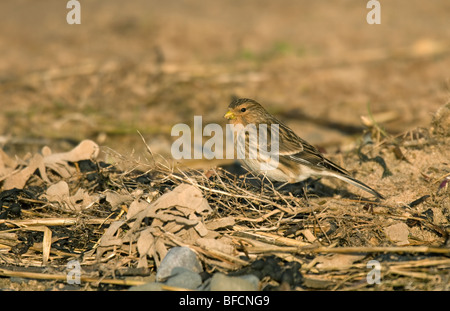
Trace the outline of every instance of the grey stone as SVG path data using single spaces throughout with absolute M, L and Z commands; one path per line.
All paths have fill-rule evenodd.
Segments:
M 177 267 L 181 267 L 191 271 L 199 273 L 203 271 L 202 266 L 196 255 L 190 248 L 186 247 L 172 247 L 163 259 L 158 269 L 156 276 L 156 281 L 162 282 L 168 279 L 173 273 L 173 269 Z
M 249 275 L 243 275 L 238 277 L 245 280 L 246 280 L 252 284 L 257 290 L 259 286 L 259 281 L 260 281 L 258 277 L 252 274 L 247 274 Z
M 165 283 L 166 285 L 188 289 L 192 289 L 193 290 L 198 288 L 202 284 L 202 280 L 199 274 L 188 269 L 181 267 L 176 267 L 172 270 L 172 274 Z

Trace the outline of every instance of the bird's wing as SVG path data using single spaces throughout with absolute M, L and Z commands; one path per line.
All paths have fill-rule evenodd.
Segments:
M 291 160 L 314 168 L 330 170 L 345 175 L 350 175 L 347 171 L 338 165 L 329 160 L 322 155 L 318 149 L 307 142 L 294 133 L 290 128 L 281 123 L 280 122 L 279 133 L 279 153 L 280 157 L 286 157 Z

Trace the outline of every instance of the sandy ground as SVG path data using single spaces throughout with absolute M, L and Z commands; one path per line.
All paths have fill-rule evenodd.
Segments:
M 171 142 L 170 129 L 176 123 L 193 123 L 193 115 L 202 115 L 204 122 L 226 123 L 222 117 L 232 96 L 255 98 L 312 143 L 324 146 L 340 146 L 347 136 L 361 134 L 360 116 L 368 114 L 368 104 L 374 114 L 390 114 L 384 127 L 393 134 L 429 124 L 432 114 L 449 99 L 448 67 L 450 69 L 448 14 L 449 4 L 445 2 L 434 3 L 390 1 L 382 4 L 382 21 L 380 25 L 367 25 L 365 3 L 338 1 L 329 5 L 304 1 L 263 1 L 240 2 L 174 1 L 132 1 L 125 5 L 120 1 L 100 1 L 82 3 L 82 25 L 68 25 L 66 21 L 67 10 L 61 0 L 30 4 L 26 1 L 2 1 L 0 15 L 2 30 L 0 37 L 0 87 L 1 97 L 0 132 L 5 150 L 21 153 L 47 145 L 68 149 L 70 145 L 59 146 L 58 142 L 74 143 L 86 138 L 94 139 L 103 145 L 128 154 L 134 148 L 138 154 L 144 150 L 136 131 L 140 130 L 156 153 L 168 154 Z

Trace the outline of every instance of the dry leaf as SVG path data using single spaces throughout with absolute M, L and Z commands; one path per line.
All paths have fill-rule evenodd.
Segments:
M 78 189 L 76 193 L 72 196 L 70 196 L 69 186 L 64 180 L 50 186 L 47 190 L 44 196 L 48 201 L 59 205 L 63 209 L 72 211 L 77 210 L 81 210 L 90 206 L 95 202 L 96 202 L 100 199 L 100 195 L 96 194 L 91 196 L 86 191 L 81 188 Z
M 137 246 L 140 257 L 139 264 L 138 262 L 138 267 L 146 268 L 147 266 L 147 261 L 146 259 L 147 255 L 152 256 L 153 252 L 154 244 L 154 238 L 151 232 L 153 228 L 148 228 L 141 232 L 141 233 L 137 241 Z
M 0 150 L 0 181 L 4 179 L 7 176 L 12 173 L 17 166 L 18 165 L 17 161 L 16 161 L 12 159 L 1 149 Z
M 127 214 L 127 223 L 130 227 L 120 240 L 122 242 L 132 243 L 137 240 L 137 250 L 139 254 L 139 258 L 138 267 L 148 267 L 147 256 L 153 258 L 157 267 L 168 251 L 166 244 L 170 239 L 164 238 L 168 235 L 172 235 L 176 236 L 186 244 L 194 244 L 196 240 L 210 232 L 204 224 L 201 215 L 212 212 L 207 200 L 203 198 L 202 192 L 197 188 L 191 185 L 185 184 L 181 184 L 171 191 L 163 195 L 151 203 L 141 199 L 142 193 L 134 193 L 138 196 L 130 205 Z M 142 226 L 147 226 L 143 221 L 145 217 L 151 219 L 151 224 L 147 228 Z M 111 196 L 111 201 L 116 202 L 121 200 L 114 194 L 106 194 Z M 118 242 L 118 236 L 112 240 Z M 174 245 L 171 241 L 170 247 Z
M 4 190 L 7 190 L 15 188 L 19 189 L 23 189 L 23 188 L 30 177 L 38 168 L 42 177 L 46 176 L 44 163 L 42 155 L 35 154 L 26 168 L 14 173 L 5 179 L 3 187 Z
M 214 230 L 213 231 L 221 228 L 230 227 L 235 225 L 235 221 L 234 217 L 228 216 L 230 217 L 221 218 L 216 220 L 210 221 L 209 222 L 205 224 L 207 229 L 212 230 Z
M 171 191 L 163 195 L 159 198 L 152 204 L 152 208 L 148 213 L 156 213 L 157 210 L 161 209 L 165 209 L 173 206 L 177 206 L 186 207 L 192 210 L 197 213 L 208 213 L 212 212 L 212 211 L 206 199 L 203 198 L 201 191 L 197 188 L 191 185 L 185 184 L 181 184 Z
M 155 244 L 155 250 L 153 258 L 155 261 L 156 266 L 159 267 L 160 263 L 164 257 L 165 257 L 168 251 L 168 250 L 164 243 L 162 239 L 156 239 Z
M 127 218 L 128 219 L 130 219 L 137 215 L 139 213 L 148 208 L 149 208 L 150 204 L 148 202 L 141 200 L 134 200 L 130 205 L 128 209 Z
M 61 181 L 57 183 L 52 185 L 47 189 L 45 197 L 50 202 L 68 202 L 69 192 L 69 188 L 68 184 L 64 181 Z
M 27 154 L 19 163 L 10 159 L 4 155 L 3 150 L 0 154 L 0 175 L 5 179 L 3 189 L 7 190 L 15 188 L 22 190 L 26 183 L 38 168 L 41 177 L 46 183 L 51 183 L 47 176 L 46 169 L 47 168 L 51 169 L 62 177 L 67 178 L 71 177 L 76 170 L 72 167 L 69 166 L 69 162 L 76 162 L 89 159 L 94 159 L 98 156 L 99 148 L 93 141 L 87 140 L 83 140 L 79 145 L 69 152 L 53 154 L 52 153 L 49 147 L 45 147 L 41 150 L 43 155 L 37 154 L 30 158 Z M 13 171 L 17 165 L 24 165 L 24 168 L 15 172 Z
M 78 162 L 84 160 L 92 160 L 97 158 L 99 152 L 99 148 L 97 144 L 90 140 L 83 140 L 80 144 L 70 151 L 68 152 L 52 154 L 50 148 L 44 147 L 42 152 L 45 154 L 44 160 L 45 166 L 51 169 L 64 178 L 67 178 L 73 175 L 76 170 L 67 163 L 72 162 Z
M 113 211 L 119 208 L 122 204 L 127 203 L 133 201 L 133 197 L 129 194 L 122 194 L 112 191 L 107 191 L 105 192 L 105 196 L 106 200 L 111 206 Z M 130 208 L 131 210 L 131 205 Z
M 196 242 L 197 245 L 205 249 L 213 249 L 227 254 L 232 255 L 235 253 L 235 247 L 228 243 L 226 243 L 221 239 L 199 238 Z
M 115 221 L 109 226 L 105 233 L 102 237 L 100 242 L 100 246 L 105 247 L 103 246 L 108 246 L 119 245 L 122 243 L 122 239 L 118 237 L 114 236 L 118 230 L 124 223 L 124 221 Z

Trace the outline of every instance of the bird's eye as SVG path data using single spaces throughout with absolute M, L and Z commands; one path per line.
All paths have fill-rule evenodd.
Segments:
M 241 112 L 245 112 L 246 110 L 246 108 L 241 108 Z

